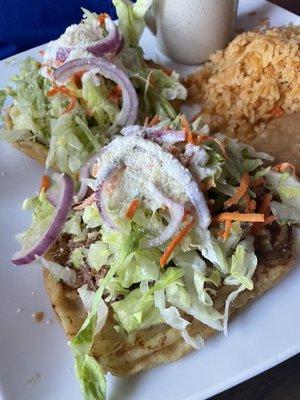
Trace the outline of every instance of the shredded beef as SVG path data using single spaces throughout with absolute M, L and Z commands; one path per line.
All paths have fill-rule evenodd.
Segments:
M 68 262 L 70 255 L 70 250 L 69 245 L 70 235 L 66 234 L 62 234 L 52 248 L 53 253 L 52 251 L 51 257 L 53 260 L 55 262 L 62 265 L 66 265 Z
M 77 274 L 77 277 L 76 286 L 79 287 L 86 284 L 90 290 L 96 291 L 98 287 L 98 283 L 99 279 L 101 279 L 105 277 L 108 271 L 108 267 L 104 265 L 104 266 L 101 267 L 99 271 L 92 269 L 87 265 L 84 266 L 84 267 L 78 270 L 76 270 Z
M 82 241 L 74 241 L 73 237 L 69 240 L 68 245 L 71 253 L 74 249 L 82 247 L 89 248 L 91 244 L 92 244 L 98 240 L 99 240 L 99 232 L 95 231 L 91 231 L 92 234 L 84 240 Z

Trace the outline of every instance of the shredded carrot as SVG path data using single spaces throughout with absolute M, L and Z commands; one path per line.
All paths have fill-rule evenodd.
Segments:
M 194 141 L 193 134 L 190 130 L 186 131 L 185 129 L 186 141 L 189 143 L 194 144 Z
M 51 184 L 51 183 L 50 179 L 48 175 L 43 175 L 41 180 L 40 191 L 47 191 L 49 188 Z
M 50 97 L 51 97 L 59 93 L 63 94 L 67 96 L 70 96 L 71 94 L 69 89 L 65 86 L 54 86 L 54 87 L 50 89 L 47 93 L 47 96 Z
M 193 134 L 190 129 L 189 123 L 184 115 L 183 114 L 180 118 L 181 125 L 183 130 L 184 130 L 185 134 L 185 138 L 188 143 L 195 144 Z
M 160 121 L 160 117 L 157 115 L 155 115 L 151 120 L 148 125 L 150 127 L 151 127 L 159 123 Z
M 75 106 L 76 104 L 76 97 L 67 87 L 63 86 L 55 86 L 47 92 L 47 96 L 51 97 L 59 93 L 69 97 L 70 99 L 69 103 L 65 110 L 64 110 L 63 114 L 66 113 L 70 112 Z
M 86 208 L 88 206 L 92 204 L 96 201 L 96 197 L 94 192 L 93 194 L 88 197 L 79 204 L 76 206 L 72 208 L 75 210 L 82 210 Z
M 176 246 L 180 244 L 181 242 L 189 232 L 191 229 L 194 223 L 194 217 L 192 220 L 185 225 L 183 229 L 176 234 L 169 244 L 159 260 L 161 268 L 163 268 L 167 262 L 170 256 L 176 247 Z
M 131 219 L 133 218 L 136 211 L 140 204 L 140 200 L 138 199 L 133 199 L 130 204 L 125 214 L 125 216 L 127 219 Z
M 276 106 L 273 110 L 270 116 L 270 118 L 276 118 L 280 117 L 284 115 L 284 111 L 281 106 Z
M 224 241 L 227 240 L 230 234 L 232 227 L 232 221 L 228 220 L 226 220 L 225 223 L 225 228 L 222 236 Z
M 109 101 L 114 102 L 112 103 L 118 104 L 120 99 L 122 98 L 122 91 L 119 85 L 116 85 L 110 92 L 108 97 Z
M 148 127 L 149 121 L 149 117 L 147 116 L 144 121 L 144 127 Z
M 230 212 L 224 212 L 220 214 L 213 218 L 215 221 L 224 222 L 227 220 L 233 221 L 248 222 L 264 222 L 265 218 L 264 214 L 258 213 L 250 213 Z
M 248 192 L 247 192 L 242 196 L 242 200 L 245 206 L 245 212 L 248 213 L 250 212 L 250 204 L 251 200 Z
M 251 228 L 251 234 L 255 236 L 259 233 L 266 223 L 266 221 L 269 225 L 270 222 L 267 222 L 267 220 L 269 221 L 270 211 L 270 204 L 273 196 L 271 193 L 267 193 L 263 198 L 262 202 L 259 208 L 259 213 L 261 213 L 265 215 L 265 221 L 263 222 L 254 223 L 252 227 Z
M 104 24 L 106 18 L 110 16 L 106 13 L 100 13 L 98 16 L 98 21 L 100 24 L 100 25 Z
M 295 166 L 292 163 L 286 162 L 282 163 L 281 163 L 273 167 L 272 166 L 272 170 L 276 171 L 277 172 L 289 172 L 293 175 L 295 176 L 296 174 L 296 170 Z
M 70 101 L 68 105 L 64 111 L 63 114 L 70 112 L 75 106 L 76 104 L 76 98 L 72 96 L 70 99 Z
M 240 185 L 239 186 L 236 190 L 236 191 L 232 197 L 226 201 L 225 201 L 224 205 L 227 209 L 228 208 L 233 205 L 238 203 L 247 191 L 248 190 L 250 178 L 248 173 L 244 173 L 241 179 Z
M 76 73 L 72 76 L 72 79 L 75 85 L 78 89 L 81 89 L 82 87 L 82 83 L 81 79 L 83 75 L 86 71 L 80 71 Z

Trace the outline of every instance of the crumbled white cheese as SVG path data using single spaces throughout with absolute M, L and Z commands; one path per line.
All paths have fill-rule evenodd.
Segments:
M 96 20 L 95 23 L 91 24 L 84 23 L 74 24 L 68 27 L 64 33 L 56 40 L 49 42 L 45 51 L 43 64 L 45 65 L 41 70 L 41 74 L 45 77 L 49 79 L 48 67 L 57 68 L 61 65 L 60 61 L 56 60 L 56 56 L 58 49 L 70 49 L 70 52 L 66 60 L 66 62 L 74 59 L 91 57 L 92 55 L 86 49 L 87 46 L 97 43 L 103 36 L 103 30 L 97 22 Z
M 82 47 L 87 46 L 96 42 L 103 36 L 103 31 L 98 23 L 89 24 L 83 23 L 73 24 L 68 27 L 64 33 L 60 36 L 59 40 L 61 47 L 75 47 L 80 46 Z
M 185 156 L 188 157 L 191 163 L 197 165 L 201 166 L 205 166 L 208 161 L 209 157 L 208 153 L 207 153 L 203 147 L 196 146 L 190 143 L 188 143 L 185 147 Z
M 111 168 L 118 167 L 125 163 L 126 168 L 120 179 L 113 182 L 113 190 L 109 194 L 110 201 L 114 200 L 118 204 L 125 200 L 130 201 L 134 197 L 144 197 L 153 200 L 153 196 L 148 191 L 148 182 L 159 185 L 162 192 L 167 196 L 172 198 L 176 201 L 183 203 L 190 201 L 194 206 L 202 228 L 206 228 L 210 221 L 210 214 L 204 197 L 189 170 L 184 167 L 180 162 L 168 152 L 164 151 L 159 145 L 150 141 L 134 136 L 128 136 L 126 137 L 117 137 L 107 146 L 100 159 L 101 163 L 100 171 L 98 177 L 98 182 L 106 176 L 107 171 L 111 171 Z
M 101 167 L 114 164 L 116 159 L 122 159 L 127 167 L 122 174 L 122 178 L 116 181 L 117 187 L 110 194 L 110 199 L 114 205 L 127 203 L 135 197 L 143 197 L 147 199 L 152 200 L 151 204 L 154 209 L 162 205 L 153 200 L 147 184 L 150 181 L 154 183 L 159 183 L 160 187 L 165 194 L 180 202 L 184 202 L 188 200 L 185 190 L 184 183 L 173 178 L 170 173 L 174 168 L 173 161 L 178 166 L 183 168 L 180 163 L 162 149 L 158 144 L 132 136 L 134 137 L 118 138 L 113 141 L 108 148 L 108 151 L 104 152 L 101 158 Z

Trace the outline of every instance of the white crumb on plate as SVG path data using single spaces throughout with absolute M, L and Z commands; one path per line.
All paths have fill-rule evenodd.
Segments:
M 36 383 L 40 378 L 40 374 L 39 372 L 35 372 L 31 377 L 27 379 L 26 383 L 28 384 L 32 384 L 35 385 Z

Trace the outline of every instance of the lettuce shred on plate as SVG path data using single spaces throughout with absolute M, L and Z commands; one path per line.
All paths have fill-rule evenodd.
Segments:
M 118 118 L 122 104 L 122 97 L 118 85 L 98 74 L 88 71 L 81 76 L 77 74 L 63 86 L 64 90 L 56 90 L 60 83 L 54 80 L 53 72 L 66 62 L 76 59 L 86 59 L 93 56 L 81 47 L 82 43 L 108 37 L 109 33 L 106 23 L 96 14 L 84 9 L 84 16 L 81 24 L 70 26 L 60 38 L 48 44 L 42 64 L 32 58 L 27 58 L 22 62 L 19 73 L 13 77 L 13 85 L 0 91 L 0 104 L 1 109 L 7 96 L 13 101 L 7 113 L 12 124 L 12 130 L 1 130 L 0 138 L 9 142 L 22 141 L 36 141 L 49 148 L 46 167 L 56 165 L 62 172 L 73 173 L 78 171 L 91 154 L 106 143 L 119 131 Z M 176 113 L 172 105 L 173 99 L 186 99 L 186 89 L 180 84 L 178 73 L 161 69 L 145 61 L 142 50 L 138 45 L 145 26 L 144 17 L 151 4 L 150 0 L 139 0 L 132 6 L 120 0 L 114 1 L 119 19 L 119 28 L 124 40 L 117 54 L 102 55 L 110 62 L 115 65 L 128 76 L 138 96 L 139 105 L 138 122 L 142 124 L 146 116 L 150 118 L 157 115 L 161 118 L 174 118 Z M 72 51 L 68 51 L 67 59 L 56 59 L 60 46 L 72 46 Z
M 268 166 L 272 158 L 266 154 L 256 152 L 253 148 L 221 135 L 210 136 L 208 127 L 197 120 L 190 128 L 183 116 L 172 121 L 167 119 L 152 127 L 131 126 L 123 129 L 122 134 L 113 140 L 99 156 L 98 160 L 91 170 L 88 182 L 90 187 L 81 201 L 74 205 L 63 228 L 51 261 L 40 257 L 41 263 L 59 279 L 76 288 L 88 314 L 85 322 L 71 343 L 75 359 L 76 373 L 86 399 L 104 399 L 106 395 L 105 375 L 92 355 L 91 349 L 95 335 L 105 324 L 109 306 L 112 310 L 116 329 L 126 334 L 163 323 L 179 330 L 187 343 L 196 348 L 204 346 L 202 338 L 189 336 L 189 315 L 210 327 L 226 334 L 230 305 L 241 291 L 253 289 L 253 278 L 257 265 L 254 243 L 256 237 L 268 250 L 272 251 L 271 234 L 278 224 L 300 223 L 300 184 L 289 165 Z M 53 215 L 53 209 L 47 197 L 47 191 L 42 191 L 39 195 L 26 201 L 25 207 L 34 209 L 33 225 L 21 236 L 23 247 L 29 247 L 43 228 L 44 222 Z M 228 296 L 224 309 L 215 308 L 215 303 L 220 287 L 228 286 Z

